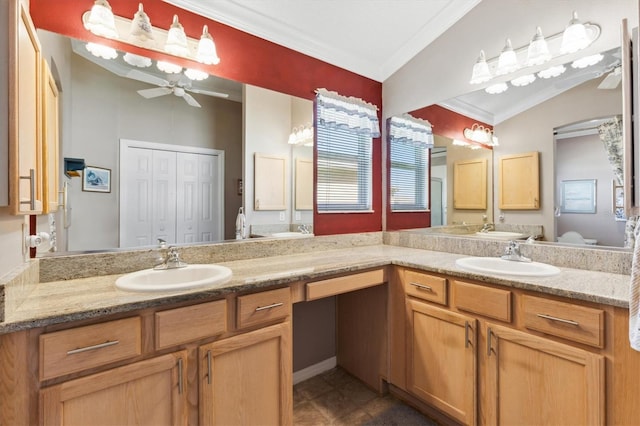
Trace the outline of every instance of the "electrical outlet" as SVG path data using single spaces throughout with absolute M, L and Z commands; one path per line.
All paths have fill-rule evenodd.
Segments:
M 279 215 L 279 220 L 281 221 L 285 221 L 285 212 L 280 212 Z
M 300 211 L 296 211 L 295 214 L 295 219 L 296 221 L 300 221 L 301 219 L 301 213 Z

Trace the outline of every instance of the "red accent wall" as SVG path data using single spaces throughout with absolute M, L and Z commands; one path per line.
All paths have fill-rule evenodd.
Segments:
M 411 116 L 427 120 L 432 124 L 434 134 L 454 139 L 464 140 L 473 143 L 465 138 L 463 134 L 464 128 L 471 128 L 476 123 L 488 128 L 492 129 L 493 127 L 485 123 L 474 120 L 470 118 L 437 105 L 432 105 L 427 107 L 410 112 Z M 394 230 L 431 227 L 431 212 L 392 212 L 390 194 L 387 194 L 386 207 L 386 230 Z M 387 163 L 387 188 L 390 188 L 390 163 Z M 389 147 L 387 150 L 387 158 L 390 158 Z M 431 177 L 429 173 L 429 182 Z
M 170 25 L 173 15 L 177 14 L 188 36 L 199 40 L 203 25 L 208 25 L 209 32 L 215 40 L 218 54 L 221 59 L 220 64 L 207 66 L 193 61 L 171 57 L 173 62 L 205 71 L 210 74 L 307 99 L 314 99 L 316 88 L 325 88 L 347 96 L 354 96 L 382 108 L 382 84 L 378 82 L 217 22 L 176 7 L 161 0 L 144 0 L 144 7 L 154 27 L 167 29 Z M 162 59 L 164 54 L 96 37 L 83 28 L 81 16 L 90 9 L 94 0 L 30 0 L 30 13 L 36 27 L 86 41 L 95 41 L 135 53 L 143 54 L 154 59 Z M 361 214 L 319 215 L 314 212 L 314 233 L 318 235 L 382 230 L 382 185 L 381 142 L 378 137 L 374 140 L 373 159 L 373 203 L 375 214 Z M 132 18 L 138 8 L 139 0 L 108 0 L 115 15 Z

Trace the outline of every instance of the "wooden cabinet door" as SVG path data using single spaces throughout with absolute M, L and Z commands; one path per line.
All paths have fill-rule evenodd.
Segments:
M 42 101 L 42 146 L 43 198 L 43 213 L 48 213 L 57 211 L 58 207 L 59 173 L 59 93 L 54 79 L 48 66 L 46 61 L 42 59 L 42 88 L 43 92 Z
M 28 8 L 22 1 L 12 0 L 10 4 L 11 9 L 9 60 L 11 67 L 9 71 L 9 159 L 9 176 L 10 182 L 9 201 L 12 214 L 34 214 L 42 212 L 41 158 L 41 128 L 40 124 L 41 106 L 41 49 L 34 26 L 29 15 Z
M 291 328 L 289 321 L 201 346 L 199 350 L 200 394 L 199 404 L 201 425 L 292 425 L 293 407 Z
M 66 382 L 43 389 L 40 393 L 41 407 L 41 424 L 52 425 L 155 425 L 187 425 L 187 401 L 186 378 L 182 378 L 186 371 L 187 355 L 186 351 L 180 351 Z
M 530 152 L 521 154 L 507 155 L 500 157 L 499 162 L 498 194 L 499 202 L 499 208 L 503 210 L 531 210 L 540 208 L 539 171 L 539 152 Z
M 487 159 L 473 159 L 475 160 L 458 161 L 454 163 L 453 200 L 455 209 L 478 209 L 483 210 L 487 208 Z
M 604 424 L 605 378 L 604 374 L 605 370 L 604 357 L 584 350 L 500 326 L 490 325 L 487 331 L 487 341 L 486 401 L 485 416 L 486 424 L 497 425 L 595 425 Z
M 471 425 L 476 423 L 476 358 L 476 322 L 474 318 L 455 313 L 414 300 L 407 300 L 408 319 L 407 348 L 407 378 L 408 390 L 419 398 L 463 424 Z

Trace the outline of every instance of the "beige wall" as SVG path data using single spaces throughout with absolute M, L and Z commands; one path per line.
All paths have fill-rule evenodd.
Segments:
M 554 180 L 554 167 L 555 155 L 554 128 L 594 118 L 600 118 L 622 113 L 621 89 L 614 90 L 601 90 L 596 88 L 601 79 L 594 79 L 579 86 L 495 126 L 495 133 L 499 139 L 500 145 L 494 149 L 494 162 L 504 155 L 536 151 L 540 152 L 540 194 L 541 206 L 539 210 L 504 211 L 505 223 L 514 224 L 543 225 L 545 240 L 554 240 L 554 208 L 557 204 Z M 494 200 L 494 212 L 496 223 L 500 212 L 496 200 Z M 494 179 L 497 179 L 497 166 L 494 170 Z

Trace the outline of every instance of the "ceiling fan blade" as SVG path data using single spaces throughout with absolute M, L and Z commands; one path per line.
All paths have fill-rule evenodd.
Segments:
M 137 80 L 142 82 L 159 86 L 166 87 L 170 86 L 169 82 L 161 78 L 155 76 L 135 69 L 132 69 L 127 72 L 126 77 Z
M 201 106 L 192 96 L 187 93 L 184 93 L 182 96 L 187 103 L 191 106 L 200 108 Z
M 162 87 L 158 87 L 156 88 L 144 89 L 136 91 L 140 94 L 140 95 L 148 99 L 169 94 L 173 91 L 171 88 Z
M 607 75 L 598 86 L 598 89 L 615 89 L 621 83 L 622 77 L 621 68 L 618 67 Z
M 217 97 L 224 98 L 228 98 L 229 94 L 218 92 L 204 90 L 194 89 L 188 88 L 190 89 L 184 89 L 197 94 L 202 94 L 204 95 Z

